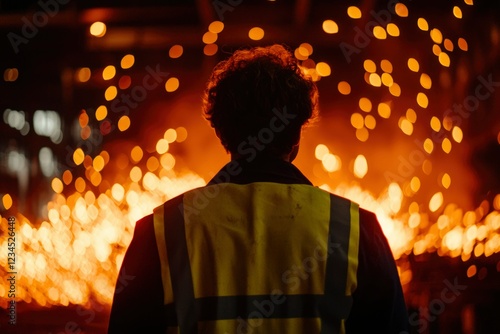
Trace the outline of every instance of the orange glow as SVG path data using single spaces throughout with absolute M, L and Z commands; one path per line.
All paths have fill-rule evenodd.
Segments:
M 463 38 L 459 38 L 458 41 L 458 45 L 461 50 L 466 51 L 468 50 L 468 46 L 467 41 Z
M 429 27 L 428 22 L 423 18 L 419 18 L 417 22 L 418 27 L 423 31 L 428 31 Z
M 425 73 L 422 73 L 420 77 L 420 83 L 422 87 L 426 89 L 430 89 L 432 86 L 432 81 L 429 75 Z
M 452 136 L 454 140 L 458 143 L 460 143 L 462 141 L 463 137 L 463 133 L 460 127 L 456 126 L 454 126 L 452 130 Z
M 368 164 L 366 159 L 363 155 L 359 155 L 355 158 L 354 165 L 354 175 L 359 178 L 363 178 L 367 173 L 368 169 Z
M 100 121 L 106 118 L 107 114 L 107 110 L 106 106 L 102 105 L 96 109 L 95 115 L 96 119 L 96 120 Z
M 90 79 L 91 75 L 91 70 L 87 67 L 83 67 L 78 70 L 76 76 L 77 80 L 81 82 L 86 82 Z
M 389 87 L 393 85 L 394 82 L 392 76 L 388 73 L 383 73 L 381 77 L 382 82 L 385 86 Z
M 126 54 L 121 60 L 120 65 L 122 68 L 123 69 L 128 69 L 132 67 L 134 65 L 135 61 L 135 57 L 131 54 Z
M 433 253 L 439 256 L 455 257 L 457 261 L 476 261 L 475 256 L 485 257 L 500 254 L 500 194 L 491 192 L 478 208 L 464 208 L 449 201 L 475 185 L 468 174 L 461 174 L 460 155 L 469 152 L 472 147 L 465 140 L 467 122 L 461 122 L 453 112 L 444 118 L 443 109 L 452 106 L 441 91 L 449 91 L 461 98 L 467 79 L 475 79 L 465 54 L 451 56 L 451 52 L 468 50 L 467 42 L 457 34 L 470 35 L 470 31 L 455 29 L 429 32 L 429 23 L 415 15 L 407 20 L 397 18 L 383 27 L 377 27 L 376 38 L 389 35 L 388 41 L 372 40 L 369 49 L 357 55 L 350 76 L 340 75 L 349 69 L 332 67 L 334 59 L 315 50 L 317 38 L 304 35 L 311 44 L 303 43 L 294 50 L 302 70 L 314 80 L 324 79 L 324 94 L 331 94 L 338 104 L 327 106 L 320 126 L 327 131 L 317 137 L 310 133 L 302 148 L 301 166 L 311 170 L 321 188 L 359 203 L 363 208 L 375 212 L 395 258 L 399 259 L 398 270 L 402 284 L 412 281 L 412 269 L 407 255 Z M 190 107 L 182 101 L 190 82 L 184 82 L 179 92 L 179 80 L 170 78 L 143 108 L 172 102 L 181 108 L 159 124 L 135 137 L 131 132 L 115 145 L 106 138 L 102 144 L 80 140 L 79 136 L 91 139 L 107 124 L 130 132 L 132 119 L 137 123 L 134 112 L 126 116 L 109 111 L 118 93 L 105 96 L 110 102 L 94 101 L 84 113 L 77 113 L 76 133 L 64 141 L 79 141 L 69 154 L 69 166 L 53 172 L 48 179 L 52 199 L 44 207 L 35 207 L 42 215 L 33 223 L 18 213 L 19 265 L 16 296 L 19 301 L 47 306 L 79 305 L 90 308 L 94 302 L 109 306 L 125 252 L 132 238 L 136 222 L 162 203 L 187 190 L 204 185 L 207 181 L 185 167 L 199 154 L 188 155 L 192 146 L 209 154 L 212 168 L 220 162 L 192 120 L 181 126 L 178 112 Z M 112 52 L 106 63 L 100 65 L 92 61 L 77 66 L 93 66 L 67 70 L 76 89 L 100 88 L 102 93 L 112 83 L 121 91 L 141 84 L 147 60 L 141 56 L 141 68 L 128 71 L 134 64 L 134 57 L 112 48 L 116 34 L 108 38 Z M 230 38 L 227 45 L 233 45 L 229 30 L 220 35 L 225 23 L 214 21 L 208 25 L 207 36 L 220 43 L 222 54 L 218 55 L 218 46 L 213 43 L 203 45 L 200 40 L 205 31 L 199 31 L 198 41 L 208 65 L 227 56 L 224 37 Z M 390 184 L 381 178 L 392 162 L 383 158 L 386 153 L 397 161 L 399 154 L 411 162 L 414 169 Z M 410 54 L 398 49 L 399 34 L 415 33 L 429 46 Z M 174 67 L 181 64 L 175 58 L 186 57 L 179 38 L 164 45 L 162 59 Z M 316 28 L 335 35 L 342 28 L 334 20 L 316 21 Z M 8 194 L 0 194 L 0 208 L 18 212 L 17 201 Z M 484 267 L 466 262 L 467 276 L 477 279 L 486 275 Z M 324 124 L 331 121 L 327 113 L 347 110 L 347 124 Z M 0 306 L 6 306 L 6 285 L 0 281 Z M 333 18 L 343 23 L 342 18 L 365 29 L 365 22 L 350 21 L 343 12 Z M 341 139 L 344 135 L 356 141 L 355 146 L 345 146 Z M 409 16 L 406 6 L 398 4 L 398 16 Z M 494 47 L 497 27 L 490 27 L 492 36 L 486 35 Z M 349 16 L 353 18 L 370 14 L 359 11 L 360 5 Z M 386 142 L 380 152 L 370 152 L 369 147 Z M 500 132 L 496 128 L 490 135 L 490 140 L 500 140 Z M 464 23 L 451 17 L 451 4 L 446 17 L 458 25 Z M 367 182 L 379 192 L 361 188 Z M 0 263 L 6 263 L 6 252 L 0 252 Z M 323 35 L 337 44 L 341 39 Z M 1 216 L 1 225 L 5 227 L 6 217 Z M 434 21 L 440 29 L 446 26 Z M 191 45 L 189 51 L 197 51 Z
M 325 155 L 329 153 L 329 150 L 327 146 L 323 144 L 318 144 L 315 149 L 315 158 L 319 160 L 322 160 Z
M 453 9 L 453 14 L 456 18 L 461 19 L 462 17 L 462 13 L 461 9 L 457 6 L 454 6 Z
M 418 61 L 414 58 L 409 58 L 407 64 L 409 69 L 414 72 L 418 72 L 419 70 L 419 65 Z
M 168 79 L 165 84 L 165 90 L 168 92 L 172 92 L 176 91 L 179 87 L 179 81 L 177 78 L 173 77 L 172 77 Z
M 214 21 L 212 22 L 211 22 L 208 28 L 209 31 L 216 34 L 221 33 L 224 28 L 224 23 L 220 21 Z
M 384 28 L 380 26 L 377 26 L 373 28 L 373 35 L 378 39 L 383 40 L 387 38 L 387 34 Z
M 417 94 L 417 98 L 416 99 L 419 106 L 423 108 L 427 108 L 429 103 L 429 101 L 427 95 L 424 93 L 421 92 Z
M 116 98 L 118 91 L 117 93 L 117 88 L 114 86 L 110 86 L 106 89 L 105 94 L 105 99 L 108 101 L 110 101 Z
M 218 50 L 218 46 L 215 44 L 207 44 L 209 45 L 205 45 L 204 50 L 204 54 L 208 56 L 212 56 L 216 54 Z
M 329 172 L 333 172 L 338 171 L 341 167 L 341 162 L 339 157 L 330 153 L 324 154 L 321 160 L 324 169 Z
M 358 7 L 354 6 L 349 6 L 347 10 L 347 13 L 349 17 L 354 19 L 358 19 L 362 17 L 362 13 L 360 9 Z
M 261 28 L 259 27 L 255 27 L 251 29 L 250 30 L 248 35 L 250 39 L 257 41 L 263 39 L 264 35 L 264 30 Z
M 363 142 L 367 141 L 369 137 L 369 133 L 367 129 L 368 128 L 363 127 L 361 128 L 356 130 L 356 137 L 359 141 Z
M 323 62 L 319 62 L 316 66 L 316 71 L 320 76 L 325 77 L 329 76 L 331 74 L 331 70 L 329 65 L 327 63 Z
M 376 73 L 370 73 L 369 77 L 369 81 L 372 86 L 376 87 L 380 87 L 381 85 L 381 80 L 380 76 Z
M 136 163 L 140 162 L 143 157 L 143 151 L 141 147 L 140 146 L 136 146 L 131 150 L 130 157 L 134 163 Z
M 104 68 L 102 75 L 103 79 L 105 80 L 109 80 L 113 78 L 116 74 L 116 69 L 114 66 L 110 65 L 108 65 L 108 66 Z
M 446 67 L 449 67 L 450 65 L 450 60 L 449 56 L 445 52 L 441 52 L 438 57 L 439 57 L 439 60 L 440 64 Z
M 71 171 L 69 170 L 67 170 L 63 172 L 62 178 L 65 185 L 69 185 L 72 181 L 73 177 Z
M 401 17 L 407 17 L 408 15 L 408 8 L 402 3 L 398 2 L 395 7 L 396 14 Z
M 406 117 L 411 123 L 415 123 L 417 119 L 417 115 L 415 111 L 411 108 L 408 108 L 406 113 Z
M 371 115 L 367 115 L 364 120 L 364 124 L 367 129 L 373 130 L 376 126 L 376 118 Z
M 429 202 L 429 208 L 431 212 L 435 212 L 442 206 L 443 202 L 443 194 L 440 192 L 436 192 L 432 197 Z
M 106 26 L 103 22 L 97 21 L 92 24 L 89 29 L 91 34 L 92 35 L 96 37 L 103 37 L 106 33 Z
M 444 40 L 444 46 L 447 51 L 452 52 L 454 48 L 453 43 L 450 39 L 448 39 L 448 38 Z
M 401 89 L 399 85 L 400 84 L 394 83 L 389 87 L 389 91 L 391 94 L 392 95 L 397 97 L 401 95 Z
M 387 33 L 391 36 L 396 37 L 400 35 L 400 31 L 397 25 L 393 23 L 389 23 L 386 28 L 387 29 Z
M 334 34 L 338 32 L 339 30 L 338 26 L 336 22 L 332 20 L 325 20 L 322 25 L 322 27 L 325 33 L 332 34 Z
M 432 39 L 434 43 L 439 44 L 441 44 L 443 40 L 443 38 L 442 34 L 440 30 L 436 28 L 435 28 L 430 31 L 431 40 Z
M 73 153 L 73 160 L 76 165 L 78 165 L 82 164 L 84 159 L 85 155 L 82 149 L 81 148 L 77 148 Z
M 400 125 L 400 129 L 403 130 L 401 131 L 407 135 L 411 135 L 413 132 L 413 125 L 410 121 L 405 118 L 401 120 Z
M 180 45 L 173 45 L 169 50 L 169 57 L 173 59 L 175 59 L 181 57 L 183 53 L 183 47 Z M 208 44 L 210 44 L 209 42 Z
M 215 33 L 209 31 L 205 33 L 202 38 L 203 43 L 208 44 L 212 44 L 216 42 L 218 37 L 219 36 Z
M 383 59 L 380 64 L 382 70 L 387 73 L 392 73 L 393 69 L 392 63 L 388 60 L 387 59 Z
M 345 81 L 342 81 L 338 83 L 338 90 L 341 94 L 345 95 L 349 95 L 351 92 L 351 87 L 349 83 Z
M 13 203 L 12 196 L 11 198 L 10 194 L 6 194 L 2 196 L 2 203 L 5 210 L 9 210 L 12 207 Z
M 368 98 L 364 97 L 363 97 L 359 99 L 359 107 L 362 111 L 369 112 L 370 112 L 372 108 L 372 104 L 370 100 Z
M 358 113 L 353 113 L 351 116 L 351 124 L 354 128 L 359 129 L 361 129 L 364 125 L 364 119 L 362 115 Z
M 434 115 L 431 119 L 430 124 L 431 127 L 435 132 L 439 132 L 441 128 L 441 123 L 439 119 L 435 116 Z
M 390 117 L 391 113 L 391 108 L 389 104 L 383 102 L 378 105 L 378 112 L 380 116 L 387 119 Z
M 447 189 L 450 187 L 451 183 L 451 178 L 449 174 L 448 173 L 444 173 L 441 179 L 441 183 L 444 188 Z
M 366 59 L 363 64 L 364 69 L 368 72 L 371 73 L 377 72 L 376 71 L 376 66 L 375 62 L 369 59 Z
M 415 176 L 411 179 L 410 184 L 411 190 L 416 193 L 420 189 L 421 183 L 420 179 L 417 177 Z
M 444 138 L 442 142 L 442 148 L 444 152 L 448 154 L 451 150 L 452 148 L 452 144 L 450 140 L 448 138 Z
M 432 153 L 433 149 L 434 149 L 434 145 L 433 141 L 429 138 L 427 138 L 424 142 L 423 148 L 428 154 Z
M 93 168 L 98 172 L 102 171 L 103 167 L 104 169 L 105 163 L 104 158 L 101 156 L 99 155 L 95 157 L 93 161 Z
M 167 140 L 163 138 L 162 138 L 157 142 L 156 146 L 156 150 L 159 154 L 163 154 L 167 152 L 169 148 L 169 144 Z

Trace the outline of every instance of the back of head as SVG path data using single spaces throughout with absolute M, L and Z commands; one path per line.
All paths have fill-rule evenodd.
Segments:
M 204 113 L 206 118 L 215 130 L 226 150 L 236 156 L 242 156 L 247 145 L 254 146 L 256 152 L 267 153 L 276 156 L 282 156 L 290 153 L 294 147 L 298 144 L 302 127 L 315 117 L 317 112 L 317 89 L 313 81 L 303 74 L 292 54 L 280 44 L 267 47 L 258 47 L 246 50 L 238 50 L 228 59 L 219 63 L 214 69 L 205 91 L 204 102 Z

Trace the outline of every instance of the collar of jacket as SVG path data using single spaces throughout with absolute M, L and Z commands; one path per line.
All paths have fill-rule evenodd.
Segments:
M 284 160 L 278 158 L 266 156 L 262 156 L 249 161 L 243 158 L 233 160 L 228 163 L 209 181 L 208 185 L 224 183 L 246 184 L 256 182 L 270 182 L 288 184 L 302 184 L 313 185 L 302 173 L 299 169 L 292 164 Z

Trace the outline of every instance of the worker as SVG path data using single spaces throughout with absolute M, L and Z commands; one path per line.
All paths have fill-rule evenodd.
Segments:
M 314 82 L 305 75 L 288 49 L 280 44 L 236 51 L 232 56 L 216 65 L 207 84 L 203 101 L 204 115 L 232 159 L 204 187 L 193 189 L 166 202 L 136 224 L 133 238 L 123 260 L 111 310 L 108 333 L 178 333 L 183 334 L 206 333 L 292 333 L 405 333 L 408 329 L 408 316 L 396 265 L 387 241 L 374 214 L 359 207 L 356 203 L 315 187 L 292 163 L 298 152 L 302 130 L 317 118 L 318 93 Z

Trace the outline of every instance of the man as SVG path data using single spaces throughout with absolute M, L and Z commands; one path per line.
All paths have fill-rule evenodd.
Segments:
M 224 147 L 231 155 L 231 161 L 204 187 L 192 190 L 170 200 L 137 223 L 133 240 L 126 253 L 120 274 L 135 278 L 116 289 L 110 318 L 109 333 L 371 333 L 399 333 L 408 330 L 408 319 L 400 282 L 391 251 L 374 214 L 358 208 L 357 204 L 314 187 L 292 163 L 298 151 L 301 131 L 317 114 L 317 89 L 313 82 L 302 73 L 291 53 L 280 45 L 238 51 L 215 67 L 206 89 L 204 101 L 204 112 Z

